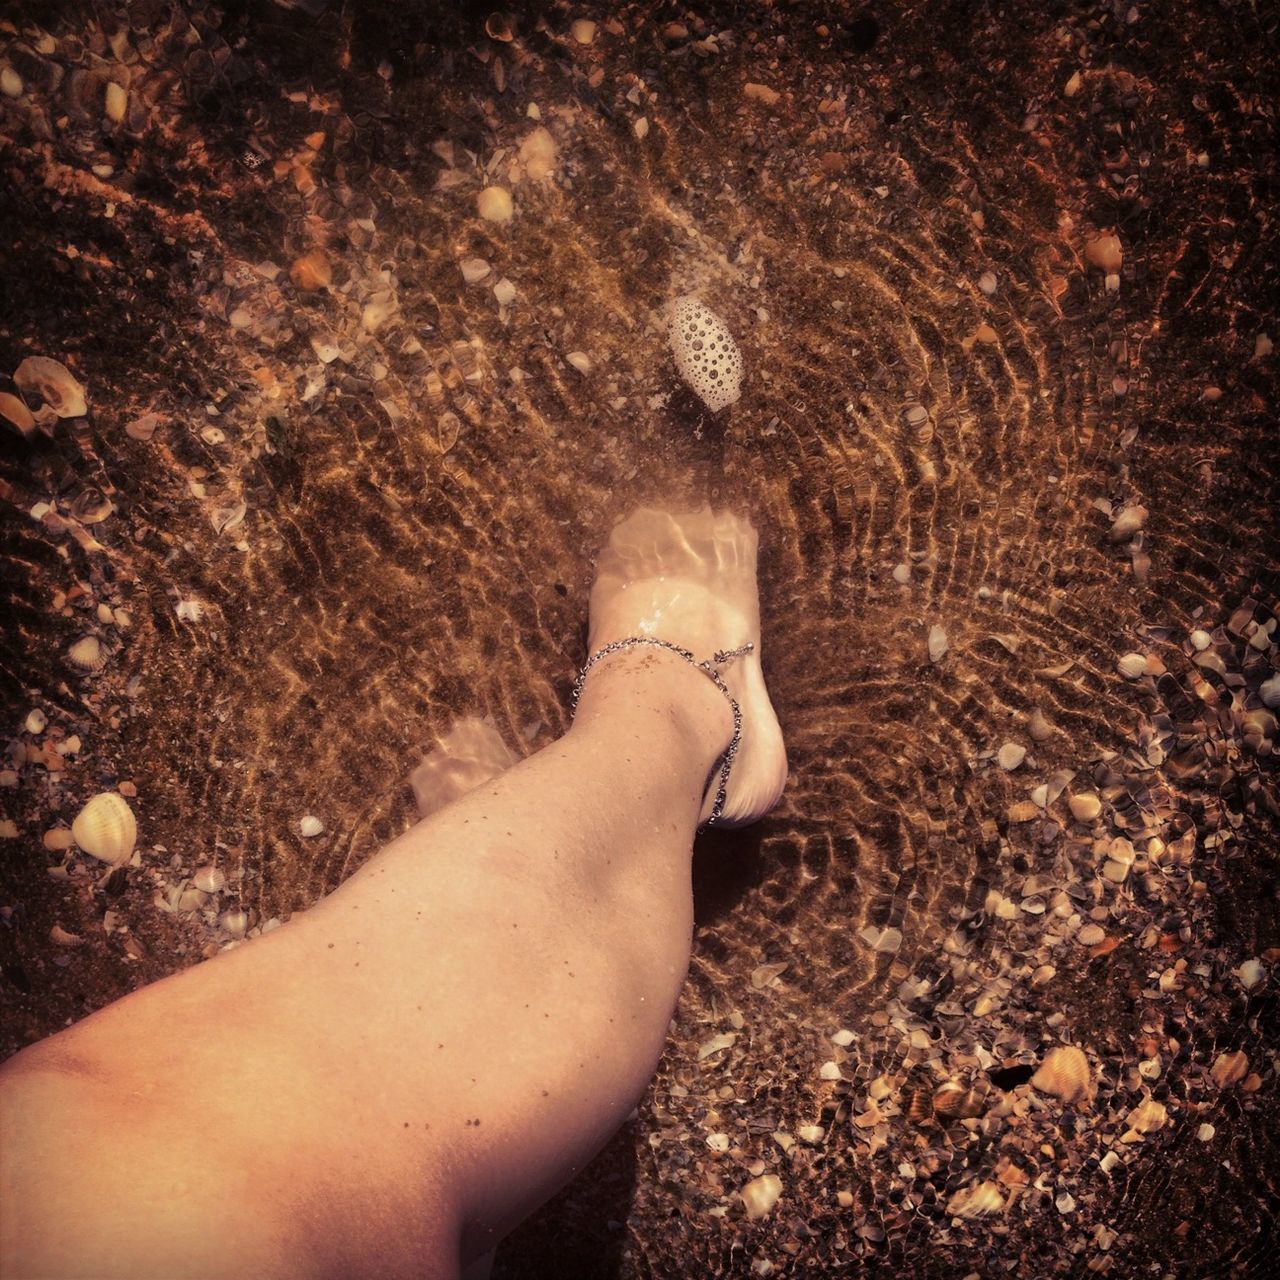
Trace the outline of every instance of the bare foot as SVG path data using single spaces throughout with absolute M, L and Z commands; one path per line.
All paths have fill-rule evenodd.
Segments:
M 497 729 L 487 721 L 475 716 L 459 719 L 444 736 L 438 739 L 438 744 L 412 772 L 410 779 L 414 791 L 420 818 L 424 818 L 510 768 L 518 759 L 506 745 Z
M 690 650 L 699 662 L 752 641 L 752 653 L 731 659 L 718 670 L 742 711 L 742 738 L 728 781 L 725 806 L 716 826 L 743 826 L 757 820 L 777 804 L 787 780 L 787 762 L 781 730 L 767 693 L 761 667 L 759 606 L 756 573 L 758 534 L 748 521 L 730 513 L 714 514 L 709 506 L 685 515 L 642 507 L 614 528 L 598 560 L 597 576 L 590 598 L 589 653 L 614 640 L 632 636 L 662 639 Z M 700 823 L 710 818 L 718 787 L 719 764 L 703 805 Z

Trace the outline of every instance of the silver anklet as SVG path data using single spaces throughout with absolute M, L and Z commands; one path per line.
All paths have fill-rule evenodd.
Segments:
M 739 704 L 729 691 L 716 667 L 753 651 L 755 645 L 750 642 L 735 649 L 717 651 L 711 659 L 698 662 L 692 652 L 665 640 L 643 637 L 630 637 L 609 643 L 590 656 L 577 677 L 572 693 L 571 718 L 576 715 L 576 707 L 588 672 L 597 661 L 615 652 L 637 645 L 650 645 L 665 648 L 677 654 L 706 674 L 728 699 L 732 709 L 734 729 L 730 744 L 723 754 L 717 794 L 711 815 L 702 826 L 707 827 L 714 826 L 722 814 L 726 798 L 728 777 L 741 740 L 742 715 Z

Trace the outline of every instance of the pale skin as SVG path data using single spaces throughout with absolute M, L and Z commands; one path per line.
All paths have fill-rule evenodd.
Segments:
M 459 1277 L 603 1148 L 649 1085 L 686 974 L 692 937 L 691 852 L 710 774 L 733 734 L 729 702 L 704 675 L 669 651 L 637 646 L 600 661 L 587 679 L 573 726 L 563 738 L 414 826 L 321 902 L 280 929 L 131 995 L 18 1055 L 0 1068 L 3 1157 L 0 1174 L 0 1271 L 7 1277 Z M 610 545 L 645 545 L 665 572 L 637 577 L 636 562 L 604 553 L 592 603 L 592 650 L 621 635 L 654 634 L 691 648 L 699 658 L 758 636 L 754 532 L 743 522 L 702 512 L 673 527 L 665 513 L 637 513 Z M 743 744 L 728 793 L 740 822 L 776 801 L 786 764 L 756 660 L 723 674 L 744 707 Z M 732 561 L 671 542 L 712 522 Z

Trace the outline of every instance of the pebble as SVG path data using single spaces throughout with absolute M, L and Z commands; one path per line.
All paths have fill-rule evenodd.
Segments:
M 1074 819 L 1081 822 L 1090 822 L 1094 820 L 1100 815 L 1102 807 L 1100 798 L 1095 792 L 1084 792 L 1073 795 L 1067 804 Z
M 1195 629 L 1190 632 L 1189 637 L 1191 643 L 1194 649 L 1198 652 L 1202 652 L 1208 649 L 1212 643 L 1212 639 L 1208 632 L 1201 629 Z
M 1029 723 L 1029 733 L 1034 741 L 1044 741 L 1052 735 L 1054 730 L 1039 708 L 1035 708 L 1032 712 Z
M 16 99 L 22 95 L 24 87 L 23 82 L 19 74 L 10 67 L 5 66 L 0 72 L 0 90 L 5 96 Z
M 821 1080 L 833 1081 L 843 1079 L 839 1064 L 833 1060 L 829 1060 L 822 1065 L 819 1073 Z
M 43 711 L 37 708 L 29 712 L 25 720 L 24 725 L 26 732 L 36 736 L 42 733 L 47 725 L 47 716 Z
M 513 214 L 513 206 L 511 194 L 504 188 L 497 186 L 490 186 L 481 191 L 477 197 L 477 209 L 480 217 L 488 221 L 503 223 L 509 221 Z
M 1122 265 L 1123 255 L 1119 237 L 1113 234 L 1098 237 L 1085 244 L 1084 255 L 1087 262 L 1109 274 L 1117 273 Z
M 1201 1124 L 1198 1128 L 1196 1134 L 1197 1139 L 1203 1142 L 1208 1142 L 1215 1136 L 1216 1130 L 1214 1125 L 1206 1122 Z
M 312 815 L 306 815 L 299 821 L 299 832 L 302 837 L 309 838 L 320 835 L 325 829 L 321 820 Z
M 1005 742 L 999 749 L 997 756 L 997 762 L 1003 770 L 1012 771 L 1018 768 L 1024 761 L 1027 753 L 1026 748 L 1013 742 Z

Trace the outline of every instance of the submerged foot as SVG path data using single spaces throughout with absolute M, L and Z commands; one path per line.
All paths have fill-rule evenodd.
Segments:
M 742 711 L 741 740 L 728 780 L 724 807 L 716 826 L 742 826 L 757 820 L 777 804 L 788 776 L 783 736 L 766 688 L 761 667 L 759 605 L 756 573 L 758 534 L 748 521 L 732 513 L 715 514 L 708 505 L 695 513 L 679 514 L 643 507 L 616 526 L 598 560 L 598 570 L 590 601 L 589 654 L 615 640 L 633 636 L 665 640 L 691 651 L 698 662 L 751 642 L 753 652 L 732 659 L 717 669 Z M 701 812 L 700 823 L 709 819 L 718 793 L 718 761 Z

